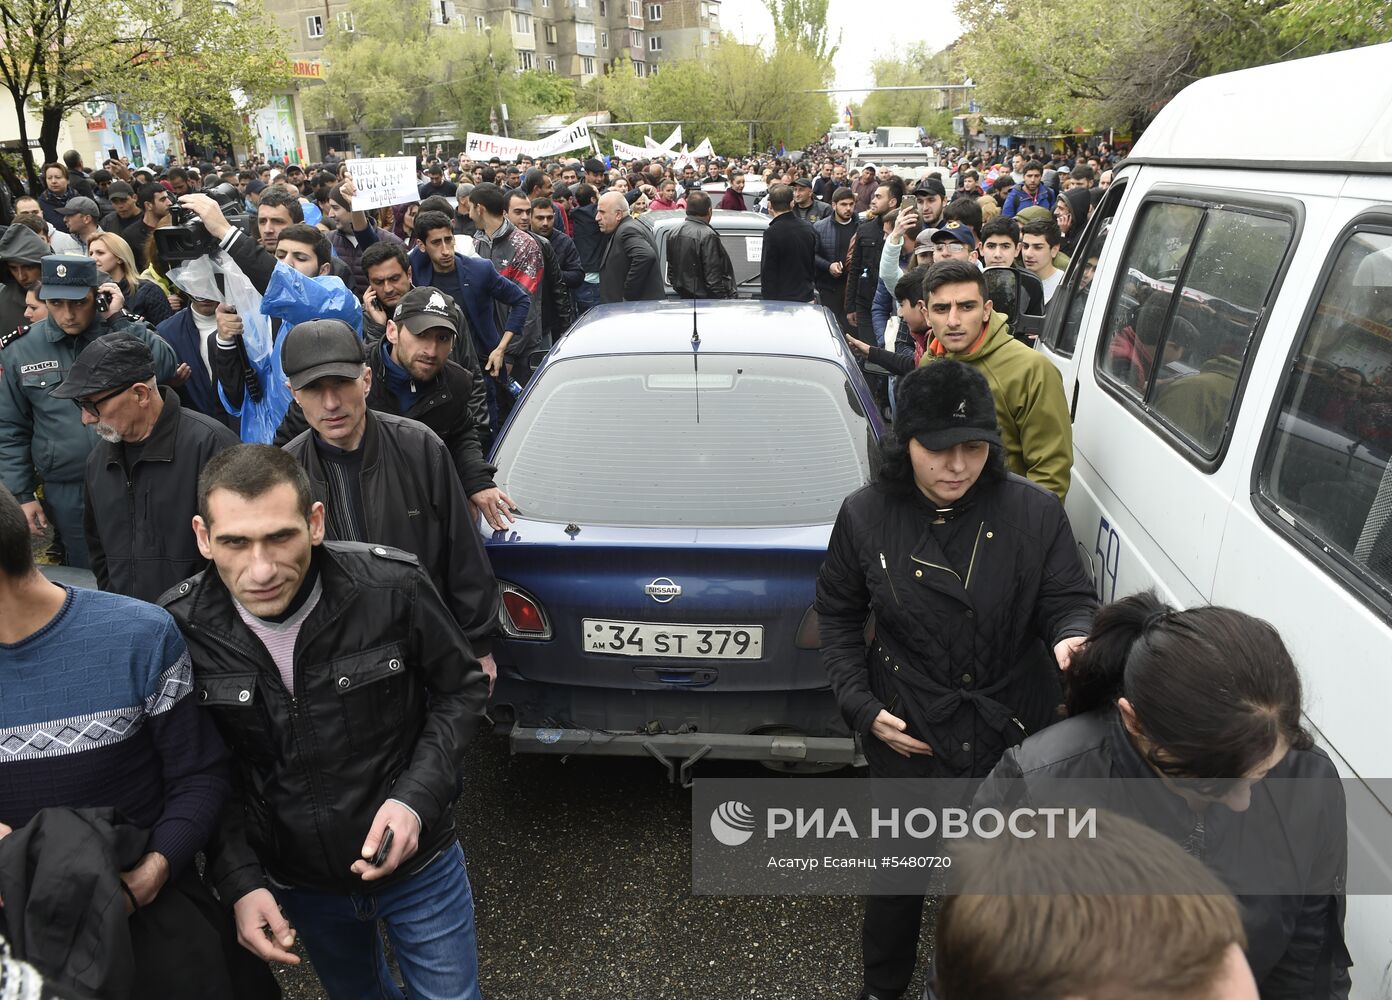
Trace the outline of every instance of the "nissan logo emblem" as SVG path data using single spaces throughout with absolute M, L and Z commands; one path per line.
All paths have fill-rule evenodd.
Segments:
M 682 594 L 682 588 L 671 579 L 663 577 L 655 579 L 644 587 L 645 593 L 653 598 L 658 603 L 667 603 Z

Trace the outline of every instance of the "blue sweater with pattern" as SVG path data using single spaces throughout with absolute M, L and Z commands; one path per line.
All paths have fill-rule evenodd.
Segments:
M 213 833 L 231 789 L 227 753 L 207 713 L 201 711 L 191 696 L 191 664 L 185 643 L 171 616 L 159 607 L 119 595 L 66 587 L 66 599 L 59 613 L 39 630 L 15 644 L 0 644 L 0 822 L 18 829 L 43 807 L 115 807 L 131 824 L 151 830 L 147 850 L 165 855 L 174 876 L 184 869 Z

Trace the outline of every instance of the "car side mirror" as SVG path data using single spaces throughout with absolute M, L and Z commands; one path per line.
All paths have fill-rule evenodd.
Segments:
M 534 371 L 540 367 L 546 357 L 549 353 L 549 349 L 539 349 L 529 353 L 527 357 L 527 362 L 530 369 Z
M 998 266 L 986 268 L 984 272 L 988 293 L 995 311 L 1005 314 L 1012 336 L 1033 346 L 1041 332 L 1044 324 L 1042 289 L 1037 279 L 1013 267 Z M 1033 282 L 1033 287 L 1027 287 L 1026 282 Z M 1032 304 L 1039 312 L 1031 311 Z
M 986 268 L 983 273 L 986 281 L 987 293 L 995 311 L 1005 315 L 1012 331 L 1016 329 L 1021 314 L 1021 282 L 1019 274 L 1014 267 L 996 266 Z

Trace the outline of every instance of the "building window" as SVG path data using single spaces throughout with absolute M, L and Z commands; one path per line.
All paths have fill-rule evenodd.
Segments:
M 318 15 L 314 15 L 306 18 L 307 31 L 306 32 L 308 38 L 322 38 L 324 35 L 324 25 L 322 16 Z
M 642 18 L 642 0 L 629 0 L 629 16 L 635 18 Z
M 648 50 L 651 52 L 662 52 L 662 41 L 660 36 L 650 36 L 648 39 Z
M 635 61 L 633 65 L 636 76 L 640 77 L 646 77 L 648 74 L 648 67 L 646 63 L 641 61 Z
M 629 29 L 629 46 L 640 49 L 643 47 L 643 41 L 641 33 L 637 30 Z
M 558 36 L 557 29 L 554 24 L 547 24 L 545 27 L 545 38 L 547 43 L 553 45 L 557 44 Z
M 593 57 L 586 56 L 581 58 L 582 75 L 593 75 L 595 71 L 595 63 Z
M 547 57 L 544 62 L 546 72 L 555 74 L 557 71 L 557 61 L 555 57 Z
M 606 0 L 599 0 L 599 13 L 601 17 L 607 16 L 607 4 Z
M 595 40 L 595 29 L 593 24 L 585 23 L 576 23 L 575 28 L 575 39 L 577 44 L 584 45 L 593 45 Z
M 474 19 L 475 29 L 480 32 L 486 31 L 486 20 L 484 16 L 480 15 L 476 15 Z
M 531 34 L 533 30 L 530 16 L 526 14 L 514 12 L 514 32 L 520 34 Z
M 517 52 L 519 69 L 525 71 L 534 69 L 536 64 L 535 59 L 535 52 L 528 50 L 518 50 Z
M 600 33 L 600 46 L 607 49 L 609 46 L 609 36 L 607 31 Z
M 662 20 L 662 4 L 649 4 L 647 8 L 647 19 L 650 21 L 658 21 Z
M 341 11 L 336 16 L 337 25 L 339 30 L 346 33 L 352 33 L 355 29 L 355 23 L 352 11 Z

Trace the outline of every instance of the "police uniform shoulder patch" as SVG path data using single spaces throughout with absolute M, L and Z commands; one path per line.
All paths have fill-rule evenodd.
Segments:
M 8 333 L 0 334 L 0 349 L 3 349 L 18 339 L 24 336 L 30 329 L 30 325 L 23 325 Z

